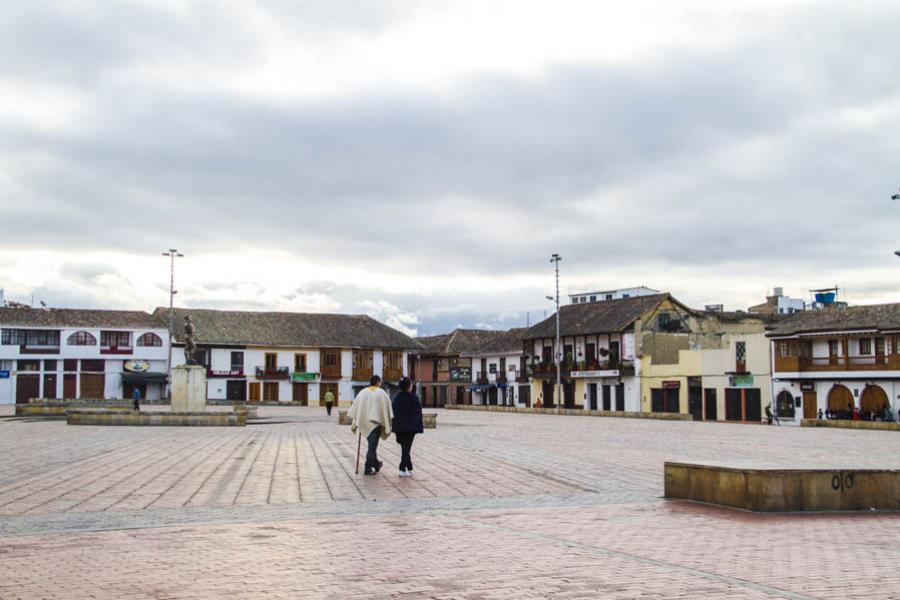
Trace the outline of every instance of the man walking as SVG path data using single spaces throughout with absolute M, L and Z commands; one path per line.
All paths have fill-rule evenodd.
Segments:
M 330 388 L 326 392 L 324 397 L 327 414 L 330 417 L 332 409 L 334 402 L 334 395 Z
M 136 411 L 140 411 L 140 407 L 141 393 L 140 389 L 135 385 L 132 396 L 133 402 L 133 409 Z
M 386 439 L 390 436 L 393 416 L 391 401 L 388 395 L 381 387 L 381 378 L 376 375 L 371 378 L 369 386 L 361 391 L 354 400 L 348 414 L 352 420 L 351 432 L 356 433 L 358 429 L 362 436 L 366 437 L 368 445 L 364 475 L 374 475 L 381 469 L 382 465 L 377 456 L 377 449 L 380 439 Z

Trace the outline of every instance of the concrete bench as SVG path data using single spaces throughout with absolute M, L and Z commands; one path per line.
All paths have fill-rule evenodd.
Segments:
M 140 412 L 128 412 L 97 410 L 69 410 L 67 418 L 68 425 L 134 426 L 246 426 L 247 412 Z
M 437 426 L 437 413 L 423 413 L 423 423 L 425 429 L 435 429 Z
M 819 511 L 900 510 L 900 470 L 854 469 L 768 469 L 665 462 L 665 498 L 695 501 L 760 512 Z
M 133 402 L 124 400 L 80 399 L 68 399 L 50 400 L 32 399 L 26 404 L 16 404 L 15 412 L 16 416 L 41 417 L 58 417 L 65 416 L 69 410 L 86 410 L 91 409 L 115 411 L 133 411 Z
M 348 410 L 338 410 L 338 425 L 352 425 L 352 420 L 348 414 Z

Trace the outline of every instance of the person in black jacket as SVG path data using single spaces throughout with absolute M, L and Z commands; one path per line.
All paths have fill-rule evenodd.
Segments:
M 399 383 L 400 391 L 393 400 L 393 410 L 394 414 L 393 429 L 396 435 L 397 442 L 401 447 L 402 453 L 401 462 L 399 468 L 401 477 L 411 477 L 413 468 L 410 455 L 410 450 L 416 433 L 423 433 L 423 422 L 421 402 L 417 396 L 411 392 L 411 380 L 404 376 Z

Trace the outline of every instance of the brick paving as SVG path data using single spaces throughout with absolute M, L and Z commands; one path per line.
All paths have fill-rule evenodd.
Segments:
M 398 446 L 390 439 L 380 449 L 386 468 L 375 478 L 353 474 L 357 439 L 318 408 L 259 408 L 260 421 L 243 429 L 188 428 L 69 427 L 63 422 L 12 418 L 7 406 L 0 411 L 0 599 L 13 598 L 599 598 L 900 598 L 900 514 L 762 516 L 661 500 L 663 460 L 700 460 L 761 465 L 900 468 L 900 434 L 883 432 L 441 411 L 438 429 L 417 438 L 413 451 L 415 478 L 397 478 Z

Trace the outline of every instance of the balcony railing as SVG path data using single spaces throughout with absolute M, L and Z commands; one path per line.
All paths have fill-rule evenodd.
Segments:
M 486 385 L 490 383 L 487 374 L 483 373 L 478 373 L 476 377 L 476 383 L 482 385 Z
M 130 346 L 126 347 L 110 346 L 100 346 L 100 354 L 130 354 L 133 352 L 133 348 Z
M 355 381 L 366 381 L 370 380 L 374 373 L 373 368 L 352 368 L 352 379 Z
M 256 367 L 255 374 L 257 379 L 282 380 L 289 379 L 290 375 L 289 368 L 287 367 L 266 368 L 262 367 Z
M 504 373 L 497 373 L 495 380 L 496 383 L 500 384 L 504 384 L 508 383 L 507 375 Z
M 383 371 L 383 379 L 387 381 L 399 381 L 402 377 L 402 368 L 393 368 L 385 367 Z
M 824 372 L 845 371 L 900 370 L 900 354 L 892 354 L 888 355 L 844 356 L 817 357 L 775 356 L 775 372 Z
M 59 344 L 52 345 L 34 344 L 30 344 L 28 345 L 20 345 L 20 354 L 57 354 L 60 352 L 60 348 Z

